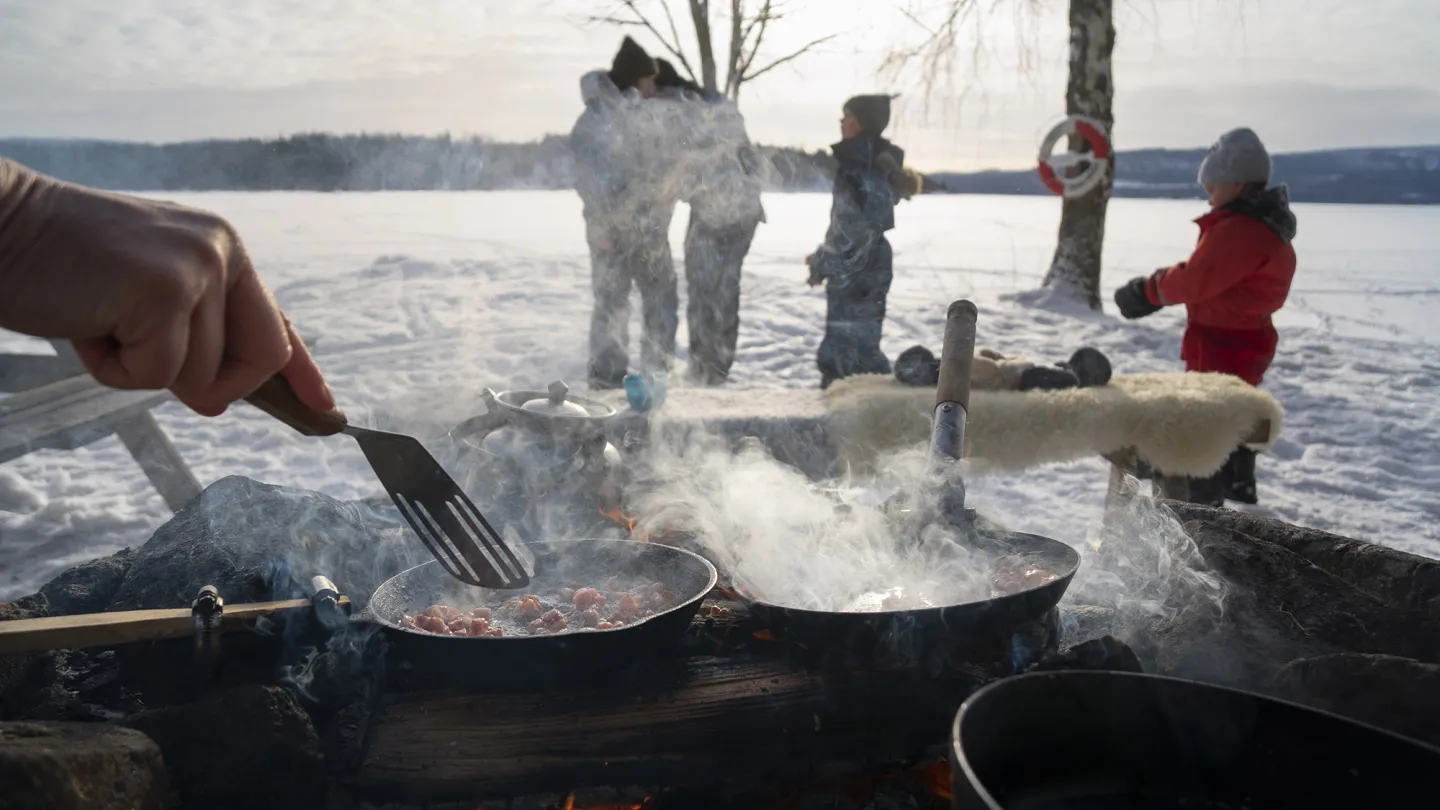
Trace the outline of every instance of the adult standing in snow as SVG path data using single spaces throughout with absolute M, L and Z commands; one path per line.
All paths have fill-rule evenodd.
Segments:
M 691 207 L 683 254 L 687 288 L 687 321 L 689 336 L 689 370 L 691 379 L 706 386 L 724 383 L 733 364 L 738 337 L 742 265 L 759 224 L 766 220 L 761 201 L 760 159 L 749 140 L 743 117 L 734 103 L 681 77 L 670 62 L 657 58 L 659 94 L 683 106 L 683 155 L 680 159 L 680 198 Z
M 0 327 L 35 337 L 71 340 L 84 367 L 102 384 L 121 389 L 168 389 L 184 404 L 201 415 L 217 416 L 278 372 L 284 375 L 302 401 L 318 411 L 335 407 L 334 399 L 311 355 L 258 277 L 236 230 L 221 217 L 196 209 L 63 183 L 0 157 Z
M 642 311 L 641 370 L 666 372 L 674 355 L 678 315 L 677 282 L 667 234 L 675 203 L 664 187 L 664 165 L 655 152 L 661 140 L 660 119 L 645 108 L 655 92 L 656 61 L 629 37 L 625 37 L 609 71 L 593 71 L 580 79 L 585 108 L 571 131 L 571 146 L 576 168 L 576 188 L 582 201 L 591 258 L 594 301 L 590 329 L 589 383 L 592 388 L 619 388 L 629 368 L 629 298 L 632 285 L 640 289 Z
M 891 364 L 880 348 L 887 295 L 892 281 L 892 250 L 885 234 L 894 227 L 894 209 L 897 202 L 921 191 L 918 176 L 903 168 L 904 151 L 881 136 L 890 121 L 891 95 L 861 95 L 846 101 L 841 122 L 842 140 L 831 147 L 838 164 L 834 181 L 831 219 L 823 245 L 805 260 L 810 269 L 808 283 L 812 286 L 827 284 L 827 309 L 825 335 L 816 355 L 823 389 L 837 379 L 860 373 L 891 373 Z
M 1271 318 L 1287 300 L 1297 261 L 1292 244 L 1298 222 L 1289 207 L 1287 186 L 1268 187 L 1273 163 L 1260 138 L 1251 129 L 1239 128 L 1221 135 L 1202 162 L 1197 176 L 1213 210 L 1196 220 L 1200 230 L 1198 244 L 1188 260 L 1132 280 L 1114 294 L 1121 315 L 1131 319 L 1147 316 L 1169 305 L 1186 305 L 1187 321 L 1181 354 L 1187 371 L 1228 373 L 1258 387 L 1274 357 L 1279 339 Z M 1255 452 L 1239 447 L 1221 470 L 1209 480 L 1192 484 L 1192 499 L 1220 506 L 1226 499 L 1256 504 Z

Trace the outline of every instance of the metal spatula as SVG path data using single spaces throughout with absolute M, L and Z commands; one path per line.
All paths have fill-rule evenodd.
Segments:
M 378 478 L 412 529 L 446 571 L 456 578 L 471 585 L 495 589 L 519 589 L 530 581 L 523 565 L 473 503 L 418 440 L 410 436 L 354 427 L 339 408 L 320 413 L 304 405 L 282 377 L 276 374 L 245 400 L 306 436 L 328 436 L 343 432 L 355 438 Z

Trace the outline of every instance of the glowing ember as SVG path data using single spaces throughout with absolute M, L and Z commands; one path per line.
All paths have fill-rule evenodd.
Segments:
M 572 792 L 566 798 L 564 805 L 564 810 L 643 810 L 652 804 L 648 798 L 639 804 L 602 804 L 594 805 L 577 803 L 575 796 Z

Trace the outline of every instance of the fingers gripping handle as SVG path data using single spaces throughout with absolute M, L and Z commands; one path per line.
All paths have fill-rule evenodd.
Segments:
M 946 402 L 955 402 L 967 411 L 969 407 L 970 382 L 976 338 L 977 308 L 970 300 L 956 300 L 949 306 L 940 363 L 936 396 L 936 405 Z
M 316 411 L 302 403 L 284 377 L 278 374 L 269 379 L 248 397 L 246 401 L 303 434 L 309 436 L 327 436 L 339 433 L 349 424 L 345 414 L 337 408 L 326 411 Z

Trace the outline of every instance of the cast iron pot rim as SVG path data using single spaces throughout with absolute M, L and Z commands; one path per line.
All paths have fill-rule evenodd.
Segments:
M 634 623 L 606 630 L 590 629 L 573 633 L 538 635 L 492 637 L 476 636 L 445 636 L 401 626 L 367 607 L 365 612 L 369 618 L 387 629 L 430 640 L 461 643 L 490 642 L 554 641 L 556 637 L 613 633 L 638 628 L 660 617 L 699 605 L 718 583 L 718 571 L 708 559 L 691 551 L 666 544 L 623 539 L 599 538 L 572 538 L 561 540 L 539 541 L 527 544 L 528 547 L 557 546 L 581 543 L 591 544 L 608 543 L 630 546 L 663 548 L 700 562 L 708 575 L 706 585 L 695 594 L 689 596 L 673 607 Z M 430 560 L 400 572 L 387 579 L 376 589 L 377 593 L 390 582 L 418 569 L 438 564 L 437 560 Z
M 1354 729 L 1386 736 L 1396 741 L 1419 747 L 1440 758 L 1440 748 L 1419 740 L 1330 712 L 1283 699 L 1241 689 L 1185 678 L 1148 673 L 1139 673 L 1102 670 L 1076 670 L 1055 672 L 1032 672 L 1001 679 L 986 685 L 969 696 L 958 709 L 950 731 L 950 748 L 966 779 L 991 810 L 1005 810 L 974 772 L 965 751 L 961 747 L 961 726 L 973 703 L 993 691 L 997 691 L 1009 683 L 1028 679 L 1075 680 L 1127 679 L 1155 683 L 1168 682 L 1231 695 L 1291 708 L 1349 726 Z

